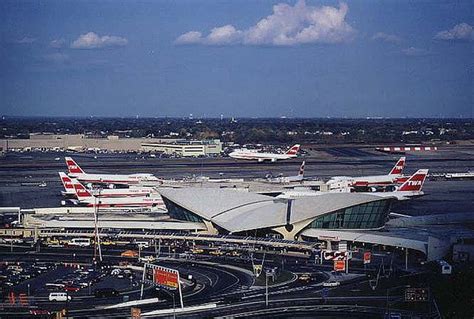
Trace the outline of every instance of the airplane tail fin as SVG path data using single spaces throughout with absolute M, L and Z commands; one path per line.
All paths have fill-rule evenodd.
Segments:
M 300 167 L 300 169 L 298 175 L 299 176 L 303 177 L 304 176 L 305 162 L 306 161 L 303 161 Z
M 59 175 L 62 183 L 64 187 L 67 192 L 74 192 L 74 186 L 73 186 L 71 178 L 63 172 L 59 172 Z
M 74 189 L 79 200 L 80 199 L 85 199 L 93 197 L 89 191 L 76 179 L 72 179 L 72 183 L 74 187 Z
M 298 152 L 300 148 L 300 145 L 298 144 L 296 144 L 290 148 L 286 153 L 288 155 L 296 155 Z
M 390 172 L 389 175 L 401 175 L 403 171 L 405 164 L 406 157 L 401 157 L 397 162 Z
M 72 174 L 81 174 L 85 173 L 75 161 L 70 157 L 65 157 L 65 158 L 69 173 Z
M 397 191 L 421 191 L 425 180 L 428 174 L 428 169 L 420 169 L 410 177 L 407 181 L 403 183 Z

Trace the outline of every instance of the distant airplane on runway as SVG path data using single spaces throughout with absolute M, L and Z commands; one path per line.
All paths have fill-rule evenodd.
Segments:
M 117 174 L 89 174 L 84 171 L 71 157 L 65 157 L 65 158 L 69 173 L 68 175 L 75 178 L 80 181 L 86 183 L 116 184 L 125 185 L 144 184 L 157 184 L 161 181 L 158 178 L 151 174 L 142 173 L 136 174 L 123 175 Z
M 252 150 L 240 149 L 242 150 L 236 150 L 230 153 L 229 156 L 236 159 L 253 160 L 257 160 L 258 162 L 262 162 L 268 160 L 272 162 L 276 162 L 278 160 L 283 160 L 293 158 L 295 158 L 300 148 L 300 144 L 296 144 L 290 148 L 285 154 L 269 153 L 265 153 Z
M 405 164 L 406 158 L 402 156 L 395 165 L 387 175 L 362 176 L 360 177 L 336 176 L 331 178 L 327 183 L 330 189 L 335 189 L 349 187 L 359 187 L 380 186 L 384 186 L 403 182 L 407 180 L 402 174 Z

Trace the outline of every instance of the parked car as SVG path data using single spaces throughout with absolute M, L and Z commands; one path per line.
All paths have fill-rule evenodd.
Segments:
M 331 281 L 327 281 L 323 283 L 323 286 L 326 287 L 336 287 L 340 285 L 340 282 L 339 281 L 329 280 Z
M 76 292 L 80 290 L 81 288 L 81 287 L 73 285 L 69 286 L 64 287 L 64 290 L 70 292 Z
M 54 292 L 49 294 L 49 301 L 56 301 L 60 302 L 69 301 L 71 300 L 71 296 L 70 296 L 65 292 Z

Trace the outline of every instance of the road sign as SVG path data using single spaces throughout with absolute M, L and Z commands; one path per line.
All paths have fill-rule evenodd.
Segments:
M 371 261 L 371 252 L 369 251 L 365 252 L 364 253 L 363 258 L 364 264 L 369 264 Z
M 262 272 L 262 265 L 253 265 L 254 275 L 255 273 L 256 277 L 259 277 Z
M 334 260 L 334 271 L 342 272 L 345 271 L 346 267 L 346 261 L 344 260 Z
M 344 260 L 348 258 L 350 258 L 350 252 L 346 251 L 329 251 L 325 250 L 324 252 L 323 250 L 323 258 L 326 260 Z
M 178 288 L 179 283 L 178 280 L 178 274 L 176 270 L 171 269 L 163 267 L 159 267 L 154 269 L 154 283 L 171 288 Z
M 343 252 L 347 251 L 347 248 L 348 246 L 346 241 L 340 241 L 338 247 L 339 251 Z
M 144 288 L 144 283 L 152 284 L 165 287 L 166 288 L 178 289 L 179 291 L 181 307 L 182 309 L 184 307 L 183 302 L 182 291 L 181 289 L 179 272 L 178 270 L 165 267 L 149 263 L 145 263 L 143 270 L 142 283 L 141 287 L 140 298 L 143 298 Z M 153 275 L 150 279 L 150 269 L 151 269 Z

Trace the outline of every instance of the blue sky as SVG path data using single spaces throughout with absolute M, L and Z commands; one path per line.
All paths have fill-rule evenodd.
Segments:
M 473 117 L 473 43 L 473 5 L 471 1 L 358 1 L 351 2 L 319 1 L 171 1 L 11 1 L 0 1 L 0 114 L 7 115 L 85 116 L 137 116 L 147 117 L 186 116 L 191 113 L 195 116 L 258 117 L 286 116 L 299 117 Z

